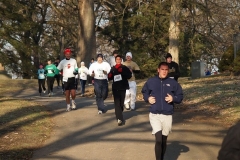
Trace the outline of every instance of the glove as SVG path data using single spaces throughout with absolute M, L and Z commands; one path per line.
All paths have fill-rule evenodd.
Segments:
M 73 71 L 73 74 L 76 75 L 79 73 L 75 71 L 77 70 Z
M 111 79 L 113 75 L 111 74 L 113 73 L 109 73 L 108 76 L 109 79 Z
M 106 76 L 107 73 L 108 72 L 103 70 L 103 72 Z
M 122 68 L 118 68 L 118 72 L 121 73 L 122 72 Z
M 94 71 L 92 71 L 91 77 L 94 77 L 95 75 Z

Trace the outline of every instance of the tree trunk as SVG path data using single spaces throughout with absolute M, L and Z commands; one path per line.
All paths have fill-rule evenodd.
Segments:
M 60 42 L 60 52 L 59 56 L 60 60 L 64 59 L 64 30 L 62 26 L 60 29 L 60 37 L 61 35 Z
M 171 11 L 170 18 L 169 35 L 169 53 L 173 54 L 172 55 L 172 60 L 178 63 L 179 63 L 179 37 L 180 31 L 179 24 L 180 8 L 181 5 L 180 0 L 172 0 Z
M 95 27 L 95 23 L 94 4 L 94 0 L 80 0 L 79 3 L 79 24 L 80 28 L 78 33 L 78 37 L 77 56 L 77 62 L 79 67 L 82 60 L 83 61 L 87 64 L 86 65 L 91 62 L 90 61 L 92 57 L 95 57 L 96 53 L 96 42 Z

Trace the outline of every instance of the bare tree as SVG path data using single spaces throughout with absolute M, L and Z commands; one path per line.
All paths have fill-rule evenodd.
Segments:
M 179 63 L 179 41 L 180 29 L 179 27 L 180 23 L 179 21 L 181 10 L 180 6 L 181 2 L 180 0 L 172 0 L 171 9 L 170 17 L 169 32 L 169 53 L 171 53 L 174 61 L 177 63 Z

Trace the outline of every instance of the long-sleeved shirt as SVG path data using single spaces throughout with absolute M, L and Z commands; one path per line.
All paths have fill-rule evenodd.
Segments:
M 83 80 L 87 80 L 88 70 L 88 68 L 84 66 L 82 66 L 78 69 L 79 77 L 79 78 Z
M 128 67 L 127 67 L 123 65 L 122 64 L 119 68 L 123 69 L 122 70 L 122 72 L 118 72 L 118 68 L 117 70 L 115 66 L 112 67 L 110 72 L 108 76 L 109 80 L 113 80 L 112 86 L 112 90 L 124 90 L 129 89 L 128 79 L 131 78 L 132 74 Z
M 89 69 L 89 75 L 91 75 L 94 71 L 95 76 L 93 77 L 96 79 L 101 79 L 99 80 L 106 79 L 108 78 L 106 74 L 103 73 L 103 71 L 106 71 L 108 75 L 109 71 L 110 73 L 111 68 L 109 64 L 110 63 L 104 62 L 100 63 L 96 62 L 92 64 L 91 65 Z
M 45 79 L 45 72 L 44 74 L 45 70 L 43 68 L 42 69 L 38 69 L 37 73 L 38 77 L 38 79 Z
M 55 65 L 53 64 L 48 64 L 50 65 L 46 65 L 45 69 L 44 69 L 47 77 L 54 77 L 55 75 L 55 73 L 57 69 Z
M 156 103 L 152 104 L 151 103 L 150 111 L 151 113 L 158 114 L 162 114 L 169 115 L 173 114 L 173 104 L 176 103 L 181 103 L 183 96 L 182 88 L 178 82 L 172 79 L 167 77 L 168 78 L 161 79 L 158 75 L 147 80 L 142 89 L 142 91 L 143 97 L 146 102 L 148 102 L 148 98 L 151 96 L 155 97 Z M 173 101 L 170 103 L 169 103 L 165 100 L 165 96 L 166 98 L 168 93 L 170 95 L 173 97 Z

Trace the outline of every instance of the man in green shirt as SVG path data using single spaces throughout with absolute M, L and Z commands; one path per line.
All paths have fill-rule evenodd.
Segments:
M 55 76 L 56 71 L 57 73 L 57 69 L 55 65 L 53 64 L 52 63 L 50 59 L 49 59 L 47 63 L 49 64 L 47 65 L 46 65 L 45 69 L 45 73 L 47 78 L 48 94 L 50 98 L 53 94 L 53 87 Z

